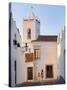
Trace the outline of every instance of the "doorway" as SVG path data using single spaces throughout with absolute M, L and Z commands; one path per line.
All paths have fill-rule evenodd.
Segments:
M 53 65 L 46 65 L 46 78 L 53 78 Z
M 33 80 L 33 67 L 28 67 L 27 70 L 27 80 Z

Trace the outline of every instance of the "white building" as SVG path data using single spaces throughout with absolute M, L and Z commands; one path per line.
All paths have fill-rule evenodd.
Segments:
M 57 44 L 58 42 L 57 46 L 58 52 L 57 51 L 58 61 L 58 78 L 62 78 L 61 77 L 65 80 L 65 26 L 64 28 L 60 33 L 58 36 L 58 38 L 57 42 L 58 40 Z
M 52 80 L 56 80 L 57 78 L 57 36 L 44 36 L 40 35 L 40 22 L 35 16 L 33 13 L 34 12 L 30 12 L 28 16 L 27 17 L 23 19 L 23 42 L 25 45 L 26 49 L 23 54 L 23 64 L 22 62 L 23 70 L 22 68 L 23 72 L 23 81 L 21 82 L 31 82 L 29 81 L 34 82 L 42 81 L 49 80 L 47 81 Z
M 15 86 L 22 83 L 22 84 L 26 82 L 26 83 L 29 82 L 39 82 L 48 81 L 52 81 L 56 80 L 61 77 L 65 78 L 64 71 L 64 60 L 65 56 L 64 58 L 65 48 L 65 38 L 64 34 L 62 34 L 62 38 L 61 40 L 58 36 L 58 43 L 57 40 L 57 36 L 55 35 L 43 35 L 45 36 L 40 35 L 40 22 L 35 16 L 33 12 L 31 11 L 28 15 L 28 16 L 23 19 L 23 36 L 22 40 L 20 34 L 20 33 L 16 26 L 16 22 L 14 21 L 10 11 L 10 13 L 9 28 L 9 86 Z M 23 42 L 22 41 L 23 38 Z
M 21 38 L 20 33 L 18 28 L 17 30 L 16 23 L 13 18 L 12 15 L 11 10 L 11 6 L 10 4 L 9 13 L 9 84 L 10 88 L 12 85 L 12 87 L 17 85 L 16 84 L 23 82 L 22 81 L 22 74 L 21 70 L 22 66 L 22 55 L 21 44 L 21 40 L 22 42 Z

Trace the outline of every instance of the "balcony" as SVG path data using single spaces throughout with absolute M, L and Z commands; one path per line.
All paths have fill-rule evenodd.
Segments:
M 25 56 L 25 62 L 32 62 L 33 60 L 33 53 L 26 53 Z

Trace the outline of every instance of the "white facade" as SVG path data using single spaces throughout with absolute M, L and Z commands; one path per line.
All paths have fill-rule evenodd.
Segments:
M 35 75 L 37 81 L 38 79 L 38 72 L 42 73 L 41 72 L 42 68 L 44 72 L 44 76 L 43 80 L 53 80 L 57 79 L 57 42 L 51 42 L 47 41 L 49 42 L 43 41 L 45 42 L 34 42 L 33 45 L 34 43 L 34 48 L 39 48 L 40 50 L 40 59 L 34 61 L 35 69 L 34 71 L 36 71 L 36 75 L 35 73 L 36 77 Z M 48 65 L 52 65 L 53 69 L 53 78 L 46 78 L 46 66 Z M 41 76 L 40 79 L 41 81 Z
M 28 16 L 28 17 L 23 19 L 23 41 L 22 43 L 21 37 L 19 31 L 16 26 L 16 24 L 12 17 L 11 18 L 11 86 L 16 86 L 18 84 L 26 82 L 33 82 L 44 81 L 57 80 L 58 77 L 63 76 L 61 77 L 65 78 L 64 71 L 64 60 L 65 56 L 64 58 L 65 46 L 65 37 L 63 33 L 62 37 L 62 41 L 61 38 L 58 44 L 57 41 L 57 36 L 44 36 L 44 37 L 40 35 L 40 21 L 37 19 L 33 13 L 34 12 L 30 12 Z M 38 56 L 37 58 L 34 56 Z M 40 39 L 38 39 L 39 37 L 40 36 Z M 19 46 L 16 45 L 20 44 L 19 45 Z M 30 59 L 31 61 L 28 60 Z
M 21 82 L 25 82 L 32 81 L 33 82 L 38 81 L 42 79 L 41 76 L 40 74 L 40 79 L 38 76 L 38 73 L 42 74 L 41 73 L 41 72 L 43 68 L 44 75 L 43 80 L 53 80 L 57 79 L 57 41 L 49 41 L 35 42 L 37 41 L 32 42 L 30 41 L 36 40 L 37 40 L 37 39 L 40 34 L 40 23 L 38 19 L 37 21 L 37 19 L 33 14 L 32 12 L 31 15 L 30 14 L 27 18 L 23 19 L 23 42 L 24 44 L 27 43 L 28 48 L 27 46 L 27 51 L 23 52 L 23 64 L 22 62 L 23 70 L 23 81 Z M 26 53 L 33 53 L 34 55 L 34 49 L 37 48 L 35 49 L 39 48 L 40 50 L 40 59 L 39 60 L 35 60 L 34 57 L 33 55 L 33 61 L 31 62 L 25 62 L 26 57 L 25 56 Z M 52 71 L 53 69 L 52 74 L 53 72 L 53 77 L 49 78 L 46 78 L 46 67 L 47 65 L 52 66 Z M 33 79 L 32 80 L 28 80 L 28 70 L 27 72 L 28 67 L 32 67 L 33 69 L 33 77 L 32 75 Z M 29 27 L 31 30 L 31 37 L 32 38 L 28 39 L 28 31 Z
M 14 21 L 12 15 L 11 18 L 11 39 L 10 37 L 11 41 L 11 52 L 10 50 L 11 54 L 11 86 L 16 86 L 16 84 L 21 83 L 22 83 L 22 70 L 21 72 L 22 64 L 22 56 L 21 43 L 21 38 L 20 33 L 16 26 L 16 22 Z
M 65 27 L 64 30 L 59 34 L 58 39 L 57 49 L 58 49 L 57 53 L 58 65 L 58 75 L 59 79 L 61 76 L 64 80 L 65 78 Z
M 38 36 L 40 33 L 40 23 L 38 19 L 37 21 L 37 19 L 33 14 L 33 12 L 30 12 L 28 16 L 28 17 L 23 19 L 23 42 L 30 42 L 32 40 L 36 40 Z M 28 29 L 31 29 L 31 39 L 28 39 L 27 37 Z

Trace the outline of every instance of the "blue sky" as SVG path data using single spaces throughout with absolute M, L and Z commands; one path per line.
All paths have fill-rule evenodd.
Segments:
M 24 17 L 28 15 L 28 14 L 31 9 L 31 7 L 33 7 L 32 11 L 33 11 L 35 15 L 40 21 L 40 34 L 43 35 L 57 35 L 63 28 L 65 24 L 65 6 L 53 5 L 39 4 L 32 4 L 18 3 L 12 3 L 12 9 L 13 17 L 16 22 L 16 25 L 19 29 L 21 27 L 22 23 Z

